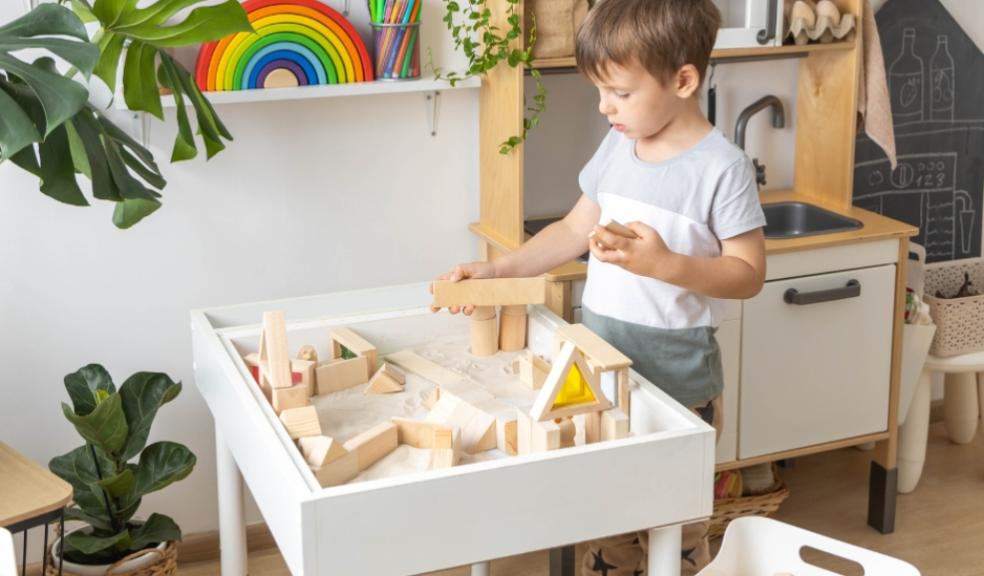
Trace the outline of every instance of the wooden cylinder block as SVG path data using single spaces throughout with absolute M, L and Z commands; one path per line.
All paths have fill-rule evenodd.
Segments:
M 485 319 L 474 319 L 474 313 L 470 323 L 471 347 L 471 353 L 476 356 L 490 356 L 495 354 L 498 350 L 497 320 L 494 315 L 494 307 L 493 310 L 493 317 Z
M 527 309 L 525 305 L 519 305 L 515 306 L 503 306 L 500 313 L 499 342 L 499 348 L 503 351 L 516 351 L 523 350 L 526 346 L 527 324 Z

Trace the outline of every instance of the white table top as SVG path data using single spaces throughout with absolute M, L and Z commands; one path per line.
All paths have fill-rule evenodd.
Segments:
M 925 369 L 933 371 L 937 371 L 951 373 L 984 372 L 984 351 L 980 351 L 948 357 L 938 357 L 930 355 L 926 358 Z

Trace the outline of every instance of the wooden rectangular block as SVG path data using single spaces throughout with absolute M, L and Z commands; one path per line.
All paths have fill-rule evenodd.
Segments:
M 318 395 L 323 395 L 342 390 L 365 383 L 369 380 L 369 370 L 367 357 L 361 356 L 356 358 L 345 360 L 335 360 L 317 368 L 316 375 Z
M 411 350 L 403 350 L 386 356 L 386 360 L 393 363 L 407 371 L 411 372 L 439 385 L 452 384 L 465 379 L 465 376 L 452 371 L 437 364 L 415 353 Z
M 496 447 L 500 450 L 509 455 L 515 455 L 518 453 L 517 442 L 517 419 L 515 418 L 508 420 L 497 420 L 497 424 Z
M 309 397 L 316 394 L 316 374 L 317 362 L 295 358 L 291 360 L 291 370 L 296 384 L 303 384 L 307 388 Z
M 311 467 L 322 467 L 346 455 L 349 452 L 343 447 L 341 443 L 330 437 L 322 435 L 298 438 L 297 443 L 306 461 Z
M 517 424 L 516 428 L 517 432 L 516 440 L 517 454 L 522 455 L 530 454 L 533 452 L 531 443 L 532 437 L 532 429 L 533 421 L 531 417 L 522 410 L 517 410 Z
M 546 297 L 546 283 L 543 277 L 529 278 L 481 279 L 472 279 L 455 282 L 440 280 L 433 282 L 433 306 L 441 307 L 473 305 L 478 306 L 495 306 L 537 304 L 544 304 Z
M 288 352 L 288 347 L 285 316 L 282 311 L 268 311 L 263 313 L 263 329 L 260 342 L 259 359 L 260 385 L 266 392 L 268 388 L 285 388 L 292 385 Z
M 399 442 L 397 426 L 391 422 L 383 422 L 345 442 L 344 448 L 350 452 L 358 453 L 358 466 L 360 471 L 365 470 L 398 447 Z
M 601 411 L 586 413 L 583 416 L 584 420 L 585 438 L 585 443 L 595 443 L 601 440 Z
M 572 342 L 585 355 L 589 365 L 593 368 L 603 371 L 614 370 L 627 367 L 632 365 L 632 361 L 626 356 L 599 336 L 582 324 L 572 324 L 559 327 L 554 337 Z
M 286 409 L 296 408 L 306 406 L 310 404 L 310 398 L 307 384 L 297 384 L 287 388 L 273 388 L 271 391 L 271 403 L 276 413 L 279 414 Z
M 531 389 L 536 390 L 541 389 L 551 369 L 551 364 L 535 353 L 531 352 L 516 359 L 516 364 L 520 380 L 527 384 Z
M 358 458 L 356 453 L 350 452 L 336 460 L 321 467 L 311 467 L 311 468 L 322 487 L 329 487 L 343 484 L 350 481 L 359 474 Z
M 302 437 L 311 436 L 321 436 L 322 432 L 317 412 L 314 406 L 310 406 L 288 409 L 281 412 L 279 416 L 281 421 L 285 426 L 290 437 L 295 440 Z
M 461 449 L 469 453 L 475 453 L 491 449 L 496 446 L 496 440 L 495 417 L 477 408 L 448 391 L 442 391 L 439 400 L 430 411 L 425 420 L 452 428 L 459 428 L 461 432 Z
M 601 413 L 601 441 L 625 438 L 629 436 L 629 418 L 624 414 L 620 408 L 612 408 Z
M 530 444 L 532 452 L 542 452 L 559 449 L 560 445 L 560 428 L 558 424 L 553 421 L 545 421 L 543 422 L 531 421 L 531 435 Z
M 443 429 L 435 430 L 434 435 L 432 452 L 431 469 L 449 468 L 457 464 L 460 458 L 461 451 L 460 430 L 456 428 L 450 429 Z

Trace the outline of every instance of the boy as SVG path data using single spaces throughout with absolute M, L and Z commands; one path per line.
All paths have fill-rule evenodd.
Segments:
M 583 323 L 632 359 L 634 369 L 685 406 L 689 406 L 720 431 L 720 395 L 723 387 L 720 354 L 714 335 L 724 299 L 747 299 L 760 292 L 765 276 L 763 217 L 752 166 L 746 155 L 707 122 L 699 107 L 698 94 L 721 19 L 713 0 L 602 0 L 592 9 L 577 35 L 577 67 L 599 88 L 599 110 L 613 126 L 578 178 L 583 194 L 566 218 L 549 226 L 518 249 L 493 262 L 459 264 L 446 279 L 536 276 L 591 250 L 583 302 Z M 643 574 L 646 567 L 644 533 L 624 535 L 590 543 L 581 574 L 618 575 Z M 684 527 L 682 573 L 695 574 L 709 561 L 705 523 Z M 598 224 L 603 218 L 625 223 L 638 238 L 616 235 Z

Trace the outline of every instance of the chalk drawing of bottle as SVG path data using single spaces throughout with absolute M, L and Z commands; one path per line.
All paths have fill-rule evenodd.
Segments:
M 960 238 L 961 254 L 968 254 L 970 251 L 976 213 L 973 206 L 973 199 L 967 191 L 963 190 L 956 190 L 954 195 L 956 207 L 956 213 L 959 220 L 958 234 Z
M 930 61 L 930 119 L 935 120 L 943 120 L 952 121 L 954 116 L 954 62 L 948 48 L 948 36 L 938 34 L 936 50 Z
M 889 88 L 891 96 L 891 105 L 895 124 L 923 120 L 924 89 L 923 85 L 924 67 L 923 60 L 914 53 L 916 32 L 914 28 L 905 28 L 903 32 L 903 48 L 889 69 Z

